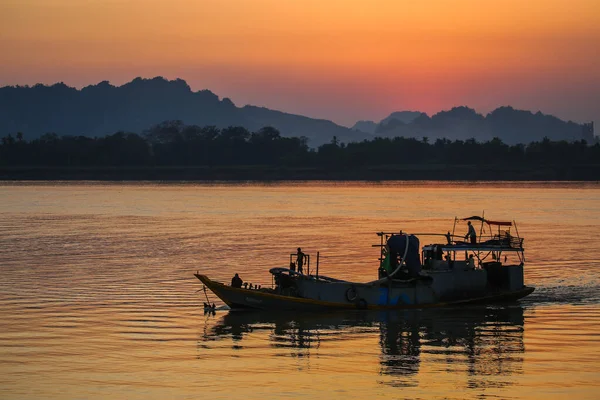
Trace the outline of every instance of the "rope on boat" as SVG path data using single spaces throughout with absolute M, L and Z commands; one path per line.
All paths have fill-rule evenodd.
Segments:
M 207 294 L 206 286 L 203 283 L 203 287 L 202 289 L 204 292 L 207 302 L 205 303 L 204 304 L 204 308 L 205 314 L 207 311 L 214 314 L 216 307 L 213 301 L 212 306 L 211 304 Z
M 210 299 L 209 301 L 207 294 L 206 287 L 203 283 L 203 290 L 206 297 L 208 303 L 210 303 Z

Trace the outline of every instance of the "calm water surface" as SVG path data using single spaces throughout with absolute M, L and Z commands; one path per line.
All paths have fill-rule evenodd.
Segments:
M 0 399 L 182 399 L 349 398 L 472 399 L 493 398 L 600 399 L 600 183 L 442 183 L 438 182 L 227 184 L 168 184 L 12 183 L 0 184 Z M 482 214 L 494 219 L 515 219 L 526 246 L 526 283 L 538 287 L 535 293 L 520 303 L 489 307 L 400 312 L 353 312 L 322 314 L 231 312 L 221 302 L 215 316 L 203 314 L 201 285 L 192 274 L 198 270 L 225 282 L 237 271 L 245 281 L 270 286 L 269 267 L 286 265 L 297 246 L 313 256 L 321 251 L 320 273 L 359 281 L 376 278 L 378 231 L 443 232 L 452 228 L 453 218 Z

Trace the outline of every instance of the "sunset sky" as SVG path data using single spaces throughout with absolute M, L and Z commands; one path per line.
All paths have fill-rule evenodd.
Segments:
M 197 0 L 0 0 L 0 86 L 63 82 L 77 88 L 107 80 L 118 86 L 136 77 L 184 78 L 194 90 L 208 89 L 223 97 L 229 97 L 239 106 L 250 104 L 331 120 L 348 126 L 361 119 L 380 120 L 393 111 L 416 110 L 432 113 L 462 104 L 484 113 L 504 104 L 578 121 L 600 120 L 600 0 Z

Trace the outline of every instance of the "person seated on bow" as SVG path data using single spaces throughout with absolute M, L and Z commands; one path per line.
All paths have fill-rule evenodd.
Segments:
M 475 269 L 475 262 L 473 254 L 470 254 L 468 258 L 467 263 L 468 268 L 473 269 Z
M 241 288 L 243 284 L 243 281 L 239 276 L 237 272 L 232 279 L 231 282 L 231 286 L 234 288 Z

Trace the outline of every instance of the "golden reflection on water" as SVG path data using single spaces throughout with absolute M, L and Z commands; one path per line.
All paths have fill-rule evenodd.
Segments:
M 381 396 L 396 398 L 598 398 L 600 372 L 598 238 L 600 234 L 599 184 L 394 182 L 386 183 L 178 184 L 3 183 L 0 187 L 0 266 L 0 398 L 281 398 L 362 398 Z M 297 246 L 313 256 L 320 250 L 321 274 L 357 280 L 371 280 L 375 277 L 378 239 L 374 231 L 444 232 L 452 227 L 452 218 L 480 214 L 483 209 L 491 219 L 515 219 L 526 246 L 526 282 L 538 289 L 518 305 L 387 313 L 351 313 L 320 315 L 230 312 L 220 309 L 215 316 L 203 315 L 201 286 L 192 275 L 197 269 L 225 282 L 237 271 L 246 281 L 270 285 L 267 268 L 283 265 Z

